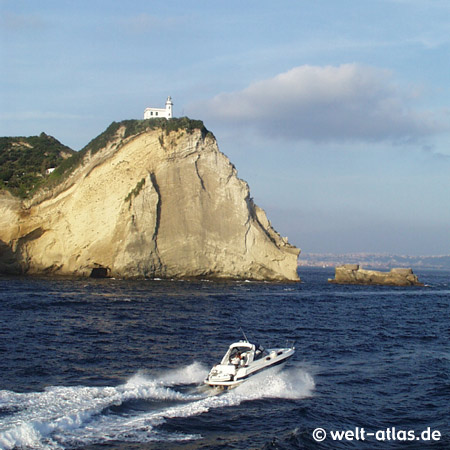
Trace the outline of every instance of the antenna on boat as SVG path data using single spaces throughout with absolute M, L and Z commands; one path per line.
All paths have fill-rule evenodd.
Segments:
M 244 337 L 245 341 L 245 342 L 249 342 L 245 333 L 242 328 L 241 326 L 240 329 Z

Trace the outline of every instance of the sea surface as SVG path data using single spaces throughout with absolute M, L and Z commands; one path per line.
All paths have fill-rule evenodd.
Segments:
M 425 271 L 416 273 L 427 286 L 406 288 L 328 285 L 333 270 L 301 268 L 302 283 L 210 282 L 41 279 L 0 277 L 0 449 L 185 450 L 208 449 L 450 449 L 450 271 Z M 296 353 L 283 369 L 261 374 L 235 389 L 219 393 L 201 384 L 211 366 L 220 360 L 230 343 L 241 338 L 241 327 L 249 338 L 269 347 L 295 342 Z

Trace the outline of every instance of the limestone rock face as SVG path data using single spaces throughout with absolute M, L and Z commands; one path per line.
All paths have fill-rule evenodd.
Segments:
M 419 281 L 417 277 L 410 268 L 394 268 L 389 272 L 383 272 L 371 270 L 365 270 L 356 264 L 346 264 L 335 268 L 335 279 L 329 279 L 329 282 L 333 283 L 342 284 L 389 285 L 394 286 L 424 286 Z
M 219 151 L 214 137 L 199 130 L 179 130 L 166 133 L 160 129 L 149 130 L 125 139 L 123 128 L 119 128 L 114 139 L 96 154 L 87 153 L 82 165 L 62 184 L 53 190 L 39 194 L 29 201 L 22 202 L 4 193 L 0 200 L 0 272 L 43 273 L 88 276 L 92 274 L 107 274 L 114 277 L 187 278 L 191 277 L 268 280 L 298 280 L 296 268 L 299 251 L 274 231 L 263 210 L 257 207 L 250 197 L 248 185 L 237 177 L 237 172 L 226 156 Z

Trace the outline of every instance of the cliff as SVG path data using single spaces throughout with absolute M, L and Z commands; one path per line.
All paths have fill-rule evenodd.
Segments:
M 372 270 L 365 270 L 356 264 L 346 264 L 335 268 L 335 279 L 329 279 L 328 281 L 332 283 L 343 284 L 385 285 L 396 286 L 424 286 L 419 281 L 416 275 L 414 275 L 412 269 L 400 268 L 393 268 L 388 272 L 384 272 Z
M 250 196 L 248 185 L 237 177 L 236 169 L 219 150 L 214 136 L 201 127 L 192 127 L 192 121 L 183 127 L 154 126 L 153 121 L 126 121 L 109 128 L 109 135 L 103 134 L 78 156 L 76 164 L 66 161 L 72 170 L 64 181 L 50 189 L 42 190 L 29 200 L 20 200 L 1 190 L 0 198 L 0 271 L 8 273 L 73 275 L 79 276 L 102 275 L 129 278 L 199 278 L 274 280 L 299 280 L 296 270 L 299 251 L 273 230 L 264 211 L 255 205 Z

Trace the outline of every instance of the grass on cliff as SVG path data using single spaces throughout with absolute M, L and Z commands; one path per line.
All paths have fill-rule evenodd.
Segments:
M 167 135 L 173 131 L 177 131 L 181 129 L 191 133 L 196 129 L 200 129 L 205 136 L 208 132 L 201 120 L 193 120 L 186 117 L 181 118 L 175 118 L 168 120 L 164 118 L 157 118 L 142 120 L 126 120 L 119 122 L 114 122 L 102 133 L 97 137 L 88 143 L 87 146 L 80 152 L 86 152 L 90 151 L 92 155 L 106 146 L 114 137 L 119 129 L 124 126 L 125 128 L 124 139 L 150 130 L 161 129 L 165 131 Z
M 38 136 L 24 137 L 0 137 L 0 189 L 5 189 L 9 191 L 14 195 L 21 198 L 25 198 L 33 195 L 41 186 L 45 185 L 48 178 L 47 170 L 62 165 L 72 155 L 77 154 L 73 150 L 62 144 L 56 139 L 43 133 Z
M 0 189 L 8 189 L 13 195 L 23 198 L 31 198 L 39 188 L 52 187 L 56 186 L 69 176 L 82 162 L 85 156 L 89 153 L 94 154 L 103 148 L 116 137 L 118 131 L 121 127 L 125 127 L 124 139 L 150 130 L 159 129 L 164 130 L 167 135 L 172 131 L 185 130 L 190 133 L 199 128 L 203 136 L 210 134 L 201 120 L 192 120 L 186 117 L 169 119 L 158 118 L 143 120 L 126 120 L 119 122 L 114 122 L 102 133 L 91 141 L 81 150 L 77 152 L 62 144 L 54 138 L 43 133 L 39 136 L 27 137 L 6 137 L 0 138 Z M 50 168 L 56 168 L 51 174 L 47 175 L 46 170 Z
M 125 202 L 130 202 L 133 197 L 137 197 L 144 186 L 145 186 L 146 180 L 145 178 L 142 178 L 136 185 L 134 189 L 131 191 L 129 193 L 125 199 Z

